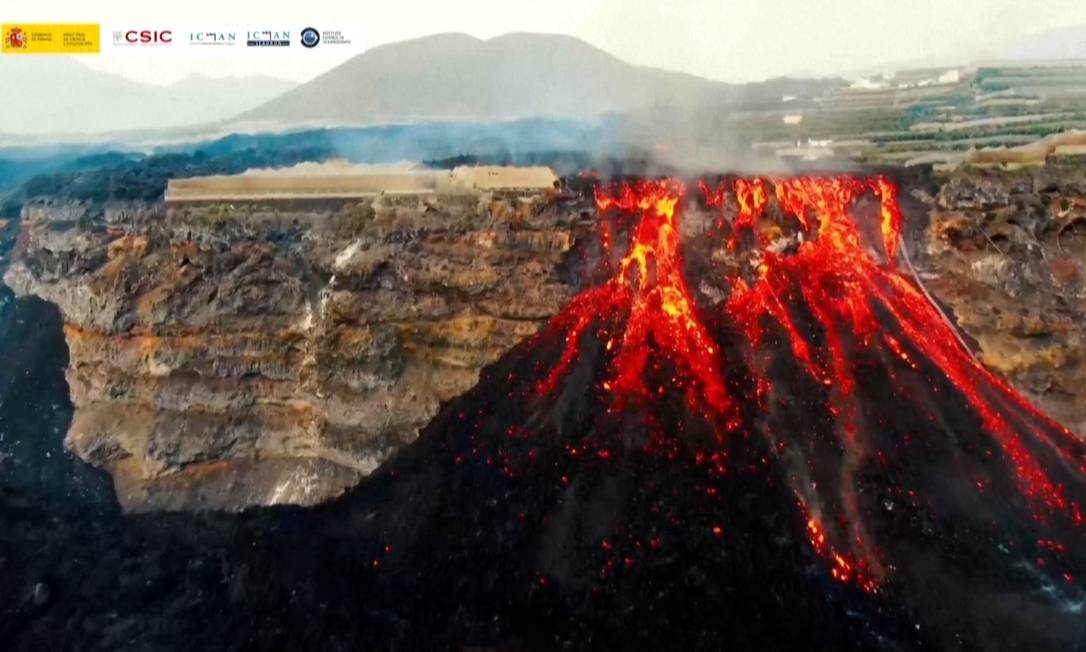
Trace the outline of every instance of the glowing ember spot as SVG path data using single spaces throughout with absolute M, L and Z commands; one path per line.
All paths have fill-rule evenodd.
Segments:
M 917 369 L 917 365 L 907 353 L 898 339 L 884 332 L 883 337 L 890 349 L 903 361 L 913 369 Z
M 806 521 L 807 534 L 812 547 L 819 556 L 826 560 L 830 567 L 831 578 L 843 583 L 853 583 L 868 592 L 875 592 L 878 588 L 878 582 L 872 575 L 866 563 L 862 560 L 857 560 L 849 553 L 842 553 L 829 543 L 824 529 L 819 519 L 810 516 L 804 503 L 800 499 L 799 504 L 800 510 Z
M 599 212 L 614 210 L 640 213 L 640 220 L 634 228 L 628 252 L 620 261 L 617 273 L 604 284 L 581 293 L 551 324 L 548 330 L 565 330 L 565 346 L 561 357 L 540 386 L 540 393 L 552 392 L 579 354 L 582 336 L 593 325 L 606 325 L 607 332 L 616 334 L 605 343 L 606 350 L 613 353 L 607 378 L 601 386 L 612 393 L 618 403 L 630 398 L 651 399 L 657 388 L 650 389 L 644 383 L 647 368 L 666 361 L 676 369 L 675 384 L 684 389 L 690 409 L 710 417 L 732 414 L 733 406 L 717 364 L 718 353 L 715 343 L 700 320 L 682 272 L 682 260 L 679 250 L 678 205 L 685 191 L 683 185 L 674 181 L 656 181 L 620 186 L 615 194 L 595 193 Z

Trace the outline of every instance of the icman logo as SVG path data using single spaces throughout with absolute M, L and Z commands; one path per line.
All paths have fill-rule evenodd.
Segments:
M 19 27 L 12 27 L 4 36 L 5 45 L 9 48 L 17 48 L 21 49 L 28 47 L 28 39 L 27 35 L 23 29 Z
M 234 32 L 189 32 L 189 45 L 234 45 L 238 39 Z

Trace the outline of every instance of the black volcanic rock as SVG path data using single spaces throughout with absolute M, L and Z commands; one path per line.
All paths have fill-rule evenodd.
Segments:
M 322 507 L 252 510 L 240 516 L 152 515 L 99 519 L 0 493 L 0 586 L 0 632 L 12 647 L 202 649 L 772 649 L 777 650 L 1082 649 L 1086 642 L 1083 613 L 1086 540 L 1072 506 L 1086 498 L 1082 448 L 971 361 L 932 354 L 958 346 L 934 326 L 917 339 L 900 300 L 914 292 L 887 267 L 861 257 L 820 270 L 817 247 L 773 262 L 751 289 L 780 278 L 778 293 L 795 329 L 765 318 L 757 342 L 732 303 L 681 302 L 685 287 L 663 267 L 683 261 L 667 248 L 670 219 L 660 212 L 642 217 L 658 229 L 615 221 L 615 237 L 634 231 L 656 271 L 641 277 L 625 265 L 585 292 L 541 332 L 484 369 L 478 385 L 446 405 L 420 436 L 347 496 Z M 611 336 L 674 314 L 695 318 L 711 342 L 685 360 L 681 340 L 649 339 L 636 381 L 647 394 L 618 396 L 613 374 L 633 337 L 614 346 Z M 882 339 L 822 325 L 819 316 L 850 292 L 867 293 Z M 809 373 L 795 347 L 797 332 L 812 348 L 810 364 L 849 369 L 851 429 L 843 426 L 837 397 L 843 375 L 825 379 Z M 699 398 L 694 372 L 713 366 L 735 412 L 722 424 Z M 1006 422 L 998 440 L 1021 443 L 1013 456 L 999 451 L 991 426 Z M 711 236 L 689 256 L 712 270 Z M 881 568 L 863 567 L 854 550 L 870 550 Z M 824 306 L 804 289 L 840 291 Z M 48 584 L 50 601 L 35 605 L 34 586 Z M 852 517 L 862 522 L 865 541 L 852 541 Z M 788 260 L 809 263 L 810 274 L 793 273 Z M 828 220 L 820 238 L 840 226 Z M 973 380 L 964 390 L 958 372 Z
M 788 483 L 765 458 L 773 454 L 759 438 L 739 434 L 726 449 L 729 473 L 711 480 L 690 450 L 663 456 L 642 451 L 643 413 L 604 419 L 600 395 L 573 384 L 552 402 L 523 401 L 520 389 L 535 390 L 532 380 L 509 383 L 521 370 L 553 362 L 554 347 L 525 346 L 488 369 L 479 387 L 448 405 L 417 442 L 342 501 L 315 509 L 256 510 L 240 517 L 164 515 L 98 519 L 4 495 L 0 515 L 0 581 L 14 589 L 0 596 L 0 629 L 17 650 L 45 643 L 69 649 L 155 648 L 260 649 L 440 649 L 474 646 L 523 649 L 946 649 L 1074 649 L 1083 642 L 1083 620 L 1073 611 L 1078 588 L 1042 587 L 1015 549 L 1035 533 L 1030 523 L 1009 521 L 999 510 L 949 518 L 903 502 L 894 487 L 910 481 L 952 492 L 958 447 L 945 435 L 890 470 L 874 469 L 859 479 L 873 531 L 899 561 L 896 578 L 875 595 L 829 577 L 824 561 L 813 551 Z M 890 389 L 885 372 L 873 364 L 863 379 L 868 410 L 884 415 Z M 976 420 L 963 405 L 949 404 L 945 413 L 949 432 L 976 429 Z M 895 433 L 926 428 L 918 414 L 903 407 L 894 411 Z M 688 418 L 679 401 L 660 405 L 661 427 L 671 428 Z M 587 380 L 599 358 L 590 347 L 569 378 Z M 48 605 L 33 605 L 33 586 L 42 580 L 54 588 Z M 530 436 L 510 436 L 510 424 L 535 424 Z M 600 442 L 615 442 L 608 460 L 600 456 Z M 798 395 L 817 391 L 797 381 Z

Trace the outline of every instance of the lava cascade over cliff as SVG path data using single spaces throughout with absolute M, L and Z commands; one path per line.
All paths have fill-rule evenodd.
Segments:
M 1086 539 L 1080 505 L 1086 497 L 1086 448 L 975 361 L 919 286 L 896 269 L 902 220 L 893 183 L 883 178 L 737 179 L 694 194 L 677 180 L 643 181 L 596 190 L 600 227 L 593 282 L 539 333 L 484 370 L 477 386 L 448 404 L 415 441 L 343 500 L 317 509 L 262 513 L 194 575 L 189 555 L 180 555 L 178 575 L 199 588 L 199 599 L 185 607 L 193 643 L 236 641 L 249 647 L 310 646 L 350 649 L 366 641 L 389 648 L 395 640 L 420 649 L 462 645 L 518 648 L 671 649 L 1078 649 L 1086 645 Z M 691 209 L 716 211 L 705 233 L 684 233 L 683 213 Z M 260 586 L 238 597 L 239 575 Z M 228 582 L 207 569 L 232 568 Z
M 458 618 L 448 638 L 485 643 L 497 632 L 557 643 L 600 646 L 870 647 L 908 649 L 930 645 L 1075 647 L 1086 642 L 1082 500 L 1086 497 L 1084 445 L 976 362 L 916 283 L 896 269 L 902 218 L 893 184 L 885 178 L 740 179 L 713 189 L 701 183 L 704 206 L 721 212 L 707 233 L 683 239 L 681 215 L 698 197 L 677 180 L 643 181 L 596 191 L 601 227 L 597 283 L 582 292 L 537 335 L 485 371 L 479 385 L 443 410 L 412 448 L 379 473 L 375 483 L 392 491 L 410 478 L 415 514 L 384 533 L 402 553 L 375 552 L 373 562 L 390 587 L 426 576 L 420 593 L 458 596 Z M 689 286 L 691 264 L 682 247 L 692 241 L 741 263 L 717 281 L 729 292 L 715 303 Z M 438 566 L 417 546 L 436 539 L 446 542 Z M 439 599 L 418 607 L 436 614 L 446 609 Z
M 1072 490 L 1080 490 L 1086 465 L 1086 448 L 1068 430 L 1051 421 L 975 361 L 918 287 L 894 269 L 902 222 L 895 187 L 887 178 L 805 178 L 779 180 L 774 187 L 781 214 L 793 222 L 792 251 L 774 250 L 756 227 L 769 205 L 765 180 L 736 179 L 733 188 L 739 211 L 728 227 L 727 249 L 758 248 L 754 279 L 734 278 L 731 296 L 717 312 L 719 343 L 708 332 L 693 301 L 682 274 L 676 211 L 685 190 L 678 182 L 647 182 L 619 188 L 619 195 L 597 194 L 598 209 L 641 213 L 626 254 L 607 283 L 583 293 L 549 326 L 549 336 L 565 331 L 565 350 L 539 389 L 547 395 L 581 352 L 586 331 L 605 344 L 603 380 L 594 386 L 615 411 L 631 400 L 641 401 L 655 444 L 692 450 L 696 461 L 714 460 L 710 474 L 726 474 L 729 438 L 763 436 L 779 473 L 786 478 L 805 517 L 812 547 L 829 562 L 831 576 L 873 590 L 892 573 L 893 561 L 881 559 L 862 512 L 856 475 L 873 469 L 885 472 L 946 447 L 942 410 L 951 402 L 968 410 L 977 421 L 958 471 L 946 482 L 973 486 L 975 508 L 991 500 L 1003 501 L 1012 486 L 1018 490 L 1003 509 L 1016 509 L 1015 521 L 1029 521 L 1061 535 L 1032 542 L 1038 563 L 1071 584 L 1075 576 L 1066 565 L 1064 539 L 1079 540 L 1085 520 Z M 690 421 L 679 421 L 677 430 L 661 429 L 651 413 L 675 389 L 685 393 L 688 410 L 714 425 L 715 445 L 695 444 L 683 431 Z M 850 206 L 867 191 L 879 199 L 880 265 L 849 214 Z M 897 500 L 937 513 L 953 507 L 924 486 L 893 485 Z M 876 370 L 885 374 L 887 402 L 878 405 L 865 396 L 858 379 Z M 700 184 L 707 206 L 722 207 L 728 189 Z M 730 379 L 721 370 L 730 363 L 720 352 L 731 348 L 740 372 Z

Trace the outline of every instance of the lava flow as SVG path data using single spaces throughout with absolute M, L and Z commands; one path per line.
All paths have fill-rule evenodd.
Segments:
M 712 191 L 700 182 L 708 206 L 721 212 L 717 225 L 730 235 L 723 244 L 730 255 L 747 257 L 753 273 L 725 279 L 732 294 L 719 308 L 700 309 L 685 282 L 679 219 L 685 188 L 678 180 L 646 181 L 595 194 L 601 216 L 612 210 L 640 215 L 631 232 L 628 250 L 607 281 L 578 295 L 540 337 L 562 336 L 563 353 L 538 385 L 542 397 L 555 392 L 584 351 L 586 333 L 604 345 L 607 370 L 598 386 L 609 396 L 608 413 L 621 412 L 634 399 L 644 406 L 680 388 L 691 411 L 713 425 L 718 447 L 697 452 L 699 461 L 710 455 L 715 475 L 726 474 L 731 435 L 758 433 L 764 438 L 794 496 L 812 548 L 829 563 L 831 577 L 875 592 L 896 564 L 881 548 L 865 514 L 862 479 L 874 469 L 892 469 L 915 437 L 945 438 L 945 403 L 963 406 L 984 436 L 971 441 L 981 458 L 962 473 L 980 494 L 1009 478 L 1028 504 L 1020 514 L 1042 525 L 1059 518 L 1075 530 L 1083 526 L 1082 512 L 1067 486 L 1081 487 L 1086 461 L 1082 444 L 1070 432 L 1051 421 L 975 361 L 914 282 L 895 271 L 902 221 L 895 185 L 886 178 L 806 177 L 775 181 L 736 179 L 733 188 L 737 209 L 729 227 L 724 216 L 728 193 L 723 183 Z M 888 379 L 887 398 L 908 406 L 924 423 L 894 418 L 895 409 L 880 410 L 858 389 L 872 370 Z M 867 243 L 852 210 L 859 203 L 877 201 L 876 242 Z M 924 487 L 894 487 L 893 492 L 926 509 L 940 509 Z M 646 418 L 659 436 L 677 443 L 689 423 L 661 428 L 651 410 Z M 1047 548 L 1035 550 L 1043 563 L 1062 568 L 1070 563 Z M 759 222 L 775 216 L 774 233 L 759 230 Z M 935 439 L 925 443 L 927 455 L 943 446 Z M 791 232 L 791 246 L 778 243 L 784 228 Z M 801 394 L 803 413 L 793 411 Z M 714 313 L 712 327 L 701 313 Z
M 794 487 L 819 541 L 828 536 L 848 553 L 827 553 L 835 561 L 834 576 L 852 577 L 868 586 L 887 572 L 871 545 L 858 504 L 854 475 L 878 456 L 892 455 L 875 436 L 880 424 L 862 423 L 855 399 L 857 358 L 876 351 L 899 358 L 905 364 L 891 376 L 898 401 L 909 402 L 915 390 L 897 377 L 907 373 L 938 390 L 933 374 L 945 379 L 968 404 L 1014 474 L 1019 491 L 1031 502 L 1033 519 L 1066 518 L 1075 528 L 1084 525 L 1079 503 L 1069 497 L 1061 478 L 1085 468 L 1082 443 L 1065 429 L 1045 417 L 963 350 L 951 328 L 913 282 L 894 271 L 901 221 L 894 185 L 882 177 L 865 182 L 842 177 L 790 179 L 778 182 L 775 189 L 784 214 L 794 219 L 805 234 L 816 231 L 790 255 L 764 251 L 753 284 L 737 281 L 726 309 L 757 350 L 769 327 L 782 332 L 805 373 L 829 389 L 828 402 L 843 453 L 836 500 L 824 500 L 802 456 L 806 442 L 796 437 L 785 443 L 778 434 L 773 436 L 783 457 L 794 457 L 789 470 Z M 864 242 L 848 210 L 868 190 L 878 196 L 884 264 L 879 264 Z M 751 370 L 770 390 L 762 401 L 773 403 L 772 381 L 751 354 Z M 823 528 L 819 515 L 836 501 L 835 527 Z M 795 315 L 800 312 L 817 326 L 804 335 Z M 808 224 L 808 216 L 813 215 L 817 224 Z
M 675 180 L 643 181 L 595 191 L 601 234 L 579 251 L 600 254 L 591 283 L 538 333 L 483 370 L 476 386 L 447 404 L 414 443 L 376 471 L 360 491 L 327 509 L 371 535 L 360 551 L 356 530 L 333 568 L 364 568 L 375 595 L 406 596 L 378 626 L 392 627 L 421 612 L 433 637 L 492 647 L 636 649 L 987 649 L 1084 649 L 1086 534 L 1079 506 L 1086 498 L 1085 447 L 976 362 L 916 282 L 896 270 L 902 217 L 893 183 L 883 178 L 832 177 L 728 181 L 703 203 Z M 357 572 L 336 585 L 344 593 L 357 590 Z
M 78 646 L 89 629 L 70 613 L 94 612 L 103 629 L 128 638 L 131 622 L 164 612 L 187 614 L 182 632 L 212 648 L 232 639 L 257 648 L 371 648 L 448 649 L 1086 650 L 1086 531 L 1080 506 L 1086 498 L 1086 447 L 975 360 L 917 281 L 897 270 L 896 259 L 907 260 L 896 187 L 886 178 L 729 179 L 701 201 L 676 180 L 644 181 L 595 192 L 601 234 L 577 243 L 586 262 L 599 251 L 598 281 L 579 294 L 539 332 L 484 368 L 475 386 L 446 403 L 422 432 L 347 494 L 329 504 L 175 520 L 176 515 L 119 517 L 110 524 L 93 515 L 29 509 L 23 497 L 0 493 L 0 583 L 16 618 L 60 629 Z M 45 583 L 62 586 L 46 602 L 33 599 Z M 185 600 L 162 601 L 163 591 L 184 586 Z M 6 542 L 30 535 L 37 539 L 17 550 Z
M 896 271 L 895 258 L 906 260 L 897 190 L 887 178 L 730 179 L 702 203 L 675 180 L 642 181 L 595 192 L 602 235 L 581 242 L 586 264 L 599 251 L 593 282 L 537 334 L 483 369 L 476 386 L 447 403 L 420 435 L 342 499 L 314 510 L 268 512 L 264 534 L 225 537 L 240 542 L 236 573 L 281 583 L 274 591 L 234 591 L 218 552 L 201 569 L 184 554 L 157 586 L 204 581 L 199 603 L 212 618 L 239 610 L 258 615 L 269 648 L 291 631 L 302 648 L 318 638 L 305 634 L 320 601 L 321 630 L 345 637 L 331 648 L 358 648 L 344 640 L 408 640 L 410 648 L 566 649 L 801 650 L 1086 649 L 1086 532 L 1078 506 L 1086 499 L 1085 447 L 975 361 L 915 280 Z M 74 528 L 78 550 L 84 550 L 85 530 Z
M 646 181 L 633 186 L 623 186 L 617 196 L 596 193 L 596 205 L 601 212 L 614 209 L 641 213 L 627 253 L 619 263 L 615 275 L 602 285 L 581 294 L 548 326 L 548 332 L 565 332 L 565 347 L 561 359 L 541 384 L 541 394 L 552 392 L 578 354 L 582 334 L 591 327 L 596 327 L 596 336 L 613 355 L 608 376 L 600 385 L 619 399 L 616 408 L 621 409 L 623 400 L 632 397 L 647 399 L 665 394 L 665 386 L 648 387 L 644 381 L 646 367 L 668 361 L 674 368 L 673 383 L 685 391 L 689 406 L 711 418 L 718 415 L 727 421 L 733 410 L 716 358 L 718 349 L 698 316 L 683 274 L 676 209 L 684 193 L 684 185 L 675 181 Z

